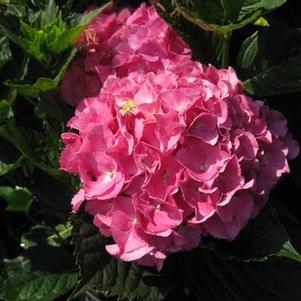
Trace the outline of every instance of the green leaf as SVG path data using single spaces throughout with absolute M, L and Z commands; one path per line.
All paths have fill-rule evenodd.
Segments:
M 255 21 L 254 24 L 254 25 L 262 27 L 269 27 L 270 25 L 268 21 L 263 17 L 261 17 Z
M 60 242 L 64 240 L 69 239 L 72 235 L 73 226 L 72 225 L 70 221 L 69 221 L 65 224 L 60 224 L 55 227 L 56 233 L 48 237 L 47 240 L 51 245 L 56 246 L 60 245 Z
M 237 59 L 237 64 L 239 76 L 245 80 L 245 88 L 248 93 L 260 96 L 270 96 L 296 92 L 301 91 L 301 29 L 292 30 L 285 28 L 267 29 L 263 29 L 256 32 L 245 40 L 239 52 Z
M 18 187 L 18 186 L 14 188 L 5 186 L 1 186 L 0 189 L 0 197 L 7 201 L 7 206 L 5 210 L 10 211 L 21 212 L 28 213 L 29 210 L 33 201 L 33 197 L 30 191 L 26 188 Z
M 0 123 L 4 122 L 4 121 L 10 117 L 11 117 L 12 114 L 11 109 L 11 105 L 9 101 L 5 100 L 1 100 L 0 103 Z
M 28 5 L 27 0 L 1 0 L 0 3 L 1 4 L 4 6 L 5 6 L 3 13 L 3 15 L 8 16 L 14 16 L 18 18 L 19 18 L 23 17 L 26 13 L 26 6 Z
M 171 258 L 163 272 L 167 274 L 170 280 L 179 279 L 180 287 L 185 287 L 189 296 L 186 300 L 243 301 L 299 301 L 301 293 L 301 265 L 297 262 L 275 257 L 263 262 L 240 262 L 233 260 L 225 260 L 221 258 L 214 253 L 206 250 L 196 249 L 188 253 L 178 254 Z
M 23 162 L 24 157 L 23 156 L 19 156 L 21 157 L 16 161 L 14 163 L 8 164 L 1 161 L 0 162 L 0 176 L 3 176 L 15 170 L 20 167 L 22 160 Z
M 299 54 L 286 60 L 278 65 L 274 66 L 251 78 L 246 80 L 244 83 L 245 90 L 250 94 L 260 96 L 269 96 L 285 94 L 299 92 L 301 91 L 301 54 Z
M 12 57 L 12 55 L 9 46 L 9 44 L 6 37 L 4 36 L 2 37 L 0 37 L 0 70 Z
M 177 10 L 189 21 L 195 24 L 204 30 L 216 32 L 218 34 L 225 35 L 235 30 L 243 27 L 250 23 L 253 23 L 264 15 L 284 4 L 287 0 L 277 0 L 273 1 L 269 0 L 260 0 L 256 1 L 252 0 L 214 0 L 194 1 L 189 5 L 183 5 L 183 1 L 176 0 Z
M 78 37 L 87 27 L 93 19 L 107 7 L 110 3 L 79 17 L 69 26 L 63 21 L 61 12 L 53 0 L 49 0 L 48 3 L 44 9 L 37 12 L 33 19 L 29 24 L 20 19 L 20 34 L 16 34 L 10 29 L 2 24 L 0 24 L 0 30 L 11 40 L 20 47 L 32 57 L 39 61 L 48 67 L 53 60 L 53 54 L 59 54 L 73 45 Z M 38 84 L 45 85 L 47 89 L 52 86 L 48 79 L 42 78 Z M 35 88 L 34 90 L 30 93 L 36 95 Z M 24 88 L 28 91 L 28 86 Z
M 284 257 L 289 258 L 293 260 L 297 261 L 301 263 L 301 256 L 292 245 L 290 241 L 286 241 L 288 242 L 285 242 L 281 249 L 276 253 L 272 255 L 279 257 Z
M 44 225 L 36 225 L 31 228 L 29 232 L 22 234 L 21 239 L 21 248 L 28 249 L 38 245 L 47 245 L 55 247 L 59 247 L 62 243 L 66 243 L 66 240 L 70 238 L 72 234 L 72 226 L 70 222 L 65 223 L 67 224 L 59 224 L 54 228 Z
M 72 60 L 75 56 L 77 52 L 77 49 L 72 49 L 67 55 L 64 59 L 63 61 L 60 65 L 58 70 L 54 78 L 53 79 L 49 78 L 38 78 L 36 82 L 32 84 L 28 84 L 16 83 L 9 81 L 6 82 L 6 86 L 7 85 L 13 89 L 15 89 L 19 95 L 27 96 L 36 98 L 40 96 L 41 93 L 46 93 L 51 91 L 57 89 L 62 78 Z
M 225 242 L 218 240 L 215 241 L 215 249 L 217 253 L 226 258 L 247 261 L 261 261 L 266 260 L 269 256 L 287 257 L 287 258 L 299 261 L 301 260 L 301 256 L 294 248 L 291 244 L 289 235 L 280 221 L 276 211 L 273 207 L 268 206 L 253 220 L 242 230 L 236 239 L 232 242 Z
M 85 285 L 87 288 L 91 287 L 107 296 L 117 296 L 121 299 L 140 300 L 159 300 L 165 296 L 170 300 L 206 300 L 223 301 L 227 300 L 236 301 L 265 301 L 269 300 L 278 301 L 298 301 L 301 294 L 301 263 L 286 258 L 291 256 L 278 257 L 274 256 L 263 262 L 247 262 L 225 259 L 214 252 L 199 248 L 193 250 L 189 252 L 181 252 L 169 256 L 161 272 L 157 272 L 153 269 L 149 269 L 118 261 L 105 253 L 103 245 L 110 242 L 100 236 L 97 229 L 89 221 L 77 216 L 74 221 L 74 236 L 76 247 L 76 253 L 81 271 L 81 280 L 78 289 Z M 155 292 L 161 291 L 160 295 L 151 296 L 142 294 L 141 288 L 137 289 L 137 282 L 139 287 L 142 281 Z M 265 240 L 271 241 L 268 234 L 261 238 L 261 245 L 263 246 Z M 247 241 L 241 250 L 245 255 L 249 246 Z M 262 247 L 256 254 L 265 254 L 266 249 Z M 262 226 L 269 225 L 268 221 L 259 223 L 258 229 Z M 278 233 L 279 229 L 276 222 L 274 234 Z M 276 248 L 268 247 L 268 253 Z M 160 286 L 165 286 L 165 294 L 162 290 Z M 271 226 L 275 222 L 272 217 Z M 272 245 L 279 245 L 274 241 Z M 281 238 L 282 229 L 279 234 Z M 167 291 L 171 292 L 166 296 Z M 259 233 L 256 238 L 259 239 Z
M 240 77 L 247 79 L 255 76 L 283 62 L 289 58 L 301 54 L 301 29 L 290 30 L 285 27 L 283 28 L 272 28 L 262 29 L 254 33 L 243 42 L 236 60 L 236 67 L 238 70 Z
M 18 257 L 12 260 L 6 260 L 4 263 L 4 270 L 1 276 L 2 280 L 0 286 L 0 298 L 6 301 L 50 301 L 54 300 L 58 297 L 65 294 L 74 287 L 78 276 L 74 273 L 53 273 L 37 270 L 33 270 L 31 262 L 29 259 L 22 257 Z
M 97 228 L 91 223 L 91 219 L 84 215 L 80 216 L 75 216 L 73 221 L 74 229 L 73 233 L 76 250 L 76 255 L 80 271 L 80 281 L 77 287 L 76 292 L 85 286 L 90 287 L 106 293 L 107 296 L 115 296 L 124 299 L 150 301 L 157 301 L 162 300 L 167 291 L 161 287 L 161 277 L 148 270 L 133 264 L 116 260 L 105 251 L 105 244 L 109 243 L 105 238 L 101 236 Z
M 47 92 L 56 88 L 56 84 L 54 80 L 49 78 L 40 78 L 33 84 L 17 84 L 10 82 L 6 82 L 7 85 L 12 88 L 17 90 L 18 94 L 21 95 L 33 97 L 37 97 L 39 96 L 41 92 Z
M 37 31 L 34 35 L 32 40 L 27 40 L 29 39 L 24 38 L 24 36 L 19 36 L 1 24 L 0 25 L 0 31 L 2 31 L 6 37 L 7 37 L 22 48 L 22 49 L 32 57 L 39 61 L 44 62 L 48 64 L 50 59 L 49 54 L 41 50 L 41 44 L 43 41 L 43 32 L 39 31 Z M 25 23 L 20 23 L 23 24 L 23 29 L 25 32 L 25 27 L 28 32 L 30 27 L 26 27 Z
M 0 127 L 0 135 L 12 144 L 27 158 L 37 167 L 59 180 L 62 180 L 67 177 L 63 174 L 56 168 L 46 163 L 48 161 L 45 159 L 49 157 L 49 153 L 45 154 L 45 147 L 41 147 L 41 143 L 45 142 L 45 137 L 42 135 L 34 131 L 29 131 L 16 126 L 15 121 L 11 120 L 4 125 Z M 36 151 L 40 149 L 41 153 L 40 154 Z M 45 158 L 41 158 L 44 154 Z
M 48 245 L 47 237 L 54 234 L 54 230 L 50 227 L 43 225 L 36 225 L 31 228 L 29 232 L 23 233 L 21 237 L 21 242 L 20 244 L 22 248 L 27 249 L 31 248 L 35 246 L 44 244 Z
M 104 10 L 112 3 L 110 2 L 101 7 L 88 13 L 81 16 L 76 20 L 73 21 L 72 26 L 70 29 L 68 29 L 61 34 L 55 43 L 52 44 L 52 49 L 54 53 L 59 53 L 63 51 L 74 44 L 81 33 L 85 30 L 95 17 L 101 13 Z

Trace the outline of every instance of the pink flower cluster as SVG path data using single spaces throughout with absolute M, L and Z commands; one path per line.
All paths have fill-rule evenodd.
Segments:
M 170 62 L 184 62 L 191 59 L 191 50 L 186 44 L 164 20 L 159 16 L 154 8 L 143 5 L 131 14 L 131 9 L 124 9 L 119 12 L 109 12 L 100 14 L 88 28 L 76 43 L 82 54 L 82 59 L 77 60 L 68 70 L 62 84 L 62 91 L 65 101 L 72 105 L 76 105 L 78 102 L 86 97 L 97 96 L 102 86 L 109 75 L 116 75 L 120 77 L 124 77 L 134 71 L 155 72 L 158 70 L 164 70 Z
M 101 14 L 88 29 L 80 41 L 84 56 L 69 69 L 62 87 L 67 101 L 73 104 L 78 103 L 74 116 L 67 125 L 74 131 L 61 135 L 65 146 L 61 156 L 61 169 L 80 176 L 82 187 L 72 200 L 74 213 L 85 202 L 86 211 L 94 216 L 94 222 L 103 236 L 113 237 L 114 243 L 105 247 L 109 253 L 123 260 L 161 268 L 168 254 L 197 247 L 202 237 L 208 235 L 227 240 L 233 240 L 250 219 L 254 217 L 265 205 L 270 191 L 284 173 L 290 172 L 287 159 L 294 158 L 300 150 L 288 131 L 286 119 L 282 114 L 243 94 L 243 87 L 232 68 L 219 70 L 191 60 L 189 48 L 157 14 L 154 8 L 143 5 L 132 14 L 127 8 L 118 13 Z

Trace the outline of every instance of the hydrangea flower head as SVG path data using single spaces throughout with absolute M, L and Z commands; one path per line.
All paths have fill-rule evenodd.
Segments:
M 94 216 L 94 222 L 103 236 L 112 237 L 112 244 L 105 246 L 108 252 L 122 260 L 131 261 L 161 269 L 167 254 L 196 248 L 204 236 L 210 235 L 220 239 L 233 240 L 244 226 L 264 207 L 270 191 L 284 173 L 289 173 L 288 158 L 293 158 L 298 154 L 299 148 L 288 131 L 286 120 L 282 114 L 267 107 L 260 101 L 254 101 L 243 93 L 243 87 L 232 68 L 219 70 L 212 66 L 207 66 L 189 59 L 190 52 L 180 38 L 175 37 L 170 40 L 167 35 L 175 35 L 154 10 L 143 5 L 132 14 L 127 10 L 111 15 L 101 15 L 97 21 L 89 27 L 86 37 L 91 29 L 97 30 L 93 41 L 83 40 L 89 57 L 98 57 L 98 63 L 105 63 L 114 71 L 104 80 L 98 77 L 99 90 L 95 95 L 83 98 L 76 107 L 75 115 L 67 124 L 74 132 L 61 135 L 65 146 L 60 162 L 62 170 L 79 175 L 83 187 L 71 200 L 75 214 L 85 201 L 85 210 Z M 75 67 L 85 74 L 87 67 Z M 179 41 L 178 47 L 171 46 L 172 41 Z M 110 48 L 110 60 L 106 60 L 107 52 Z M 155 56 L 150 54 L 155 50 L 159 53 Z M 180 62 L 185 56 L 185 64 Z M 158 26 L 157 32 L 153 27 Z

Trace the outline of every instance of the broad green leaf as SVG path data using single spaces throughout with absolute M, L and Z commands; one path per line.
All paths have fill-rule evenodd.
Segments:
M 0 161 L 0 176 L 3 176 L 15 170 L 20 167 L 22 160 L 23 162 L 24 157 L 23 156 L 19 156 L 21 157 L 16 161 L 15 162 L 10 164 Z
M 180 283 L 180 287 L 185 287 L 190 297 L 184 300 L 233 301 L 299 301 L 301 293 L 301 267 L 300 263 L 281 258 L 271 258 L 263 262 L 238 262 L 234 260 L 224 260 L 212 252 L 205 250 L 196 249 L 188 253 L 178 254 L 168 262 L 163 272 L 169 275 L 170 280 L 179 279 Z
M 290 30 L 285 27 L 275 28 L 272 27 L 267 29 L 262 29 L 254 33 L 243 42 L 236 60 L 236 67 L 240 77 L 243 79 L 251 78 L 283 62 L 289 58 L 297 55 L 301 53 L 301 29 Z
M 3 37 L 0 37 L 0 69 L 2 68 L 5 63 L 9 61 L 12 57 L 11 50 L 10 52 L 9 44 L 6 37 L 5 36 L 1 36 Z
M 90 219 L 83 215 L 74 217 L 74 231 L 73 233 L 76 251 L 76 255 L 80 270 L 80 281 L 77 287 L 77 291 L 85 286 L 93 288 L 105 293 L 108 296 L 115 296 L 123 300 L 125 299 L 147 301 L 161 301 L 166 294 L 166 290 L 160 287 L 162 284 L 160 276 L 134 264 L 119 261 L 112 257 L 106 252 L 104 247 L 106 243 L 110 243 L 105 238 L 101 236 L 97 228 L 93 226 Z
M 273 1 L 269 0 L 217 0 L 191 1 L 188 2 L 192 4 L 184 5 L 184 1 L 176 0 L 177 10 L 189 21 L 195 24 L 204 30 L 216 32 L 218 34 L 225 35 L 235 30 L 243 27 L 250 23 L 254 23 L 259 18 L 284 4 L 287 0 L 277 0 Z
M 49 157 L 49 153 L 45 154 L 45 147 L 41 147 L 41 143 L 45 142 L 45 137 L 42 135 L 34 131 L 29 131 L 16 126 L 15 121 L 11 119 L 11 121 L 0 127 L 0 135 L 7 140 L 12 144 L 27 158 L 37 167 L 54 177 L 62 181 L 66 176 L 61 173 L 58 169 L 46 163 Z M 40 156 L 46 156 L 42 160 Z M 36 151 L 40 150 L 40 154 Z
M 7 206 L 4 210 L 11 211 L 28 213 L 29 210 L 33 201 L 33 197 L 30 191 L 26 188 L 18 187 L 18 186 L 14 188 L 5 186 L 0 186 L 0 197 L 6 201 L 7 202 Z
M 218 240 L 215 241 L 216 249 L 217 253 L 226 258 L 247 261 L 253 261 L 251 260 L 259 261 L 266 260 L 269 256 L 287 257 L 287 258 L 301 262 L 301 255 L 295 250 L 290 241 L 290 238 L 286 230 L 280 221 L 275 209 L 269 206 L 268 206 L 253 220 L 241 232 L 233 242 L 225 242 Z
M 1 276 L 2 280 L 0 284 L 0 298 L 6 301 L 50 301 L 54 300 L 58 297 L 65 294 L 73 288 L 77 279 L 77 275 L 74 273 L 52 273 L 44 271 L 34 270 L 29 259 L 22 257 L 18 257 L 11 260 L 6 260 L 4 263 L 4 270 Z M 51 260 L 55 260 L 54 256 Z
M 290 30 L 286 28 L 278 28 L 276 29 L 264 29 L 257 32 L 245 40 L 239 52 L 237 59 L 237 65 L 240 77 L 244 79 L 245 89 L 248 93 L 259 96 L 270 96 L 297 92 L 301 90 L 301 29 Z
M 245 90 L 250 94 L 260 96 L 268 96 L 299 92 L 301 91 L 301 54 L 300 54 L 293 57 L 289 58 L 285 61 L 277 65 L 266 70 L 251 78 L 246 80 L 244 83 Z

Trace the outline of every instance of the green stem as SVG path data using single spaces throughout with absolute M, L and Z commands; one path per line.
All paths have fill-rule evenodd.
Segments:
M 227 68 L 229 65 L 229 59 L 230 43 L 230 39 L 231 33 L 227 33 L 221 37 L 223 45 L 222 48 L 222 68 Z

